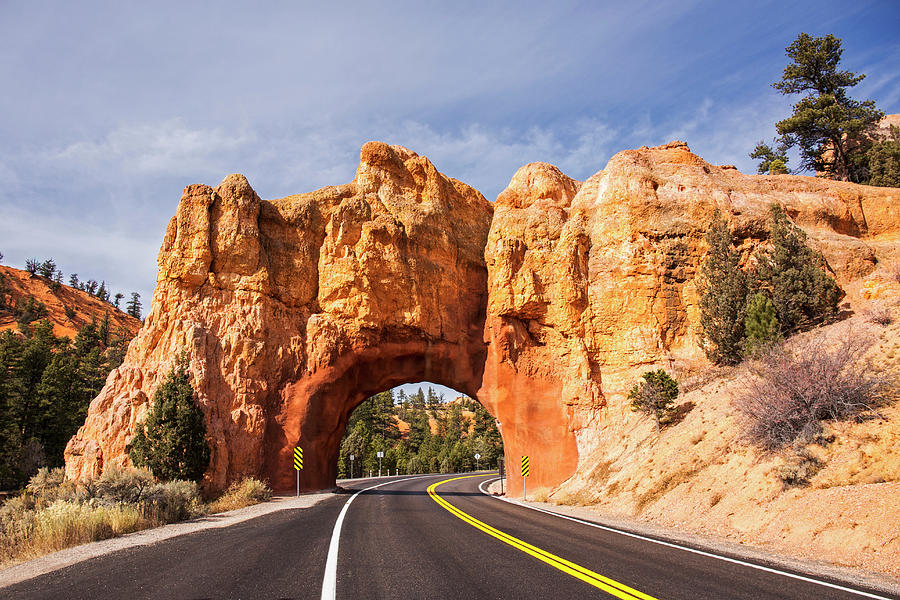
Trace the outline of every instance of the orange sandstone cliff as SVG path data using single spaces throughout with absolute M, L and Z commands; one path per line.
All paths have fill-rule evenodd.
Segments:
M 356 178 L 349 184 L 273 201 L 260 200 L 242 176 L 231 175 L 217 187 L 188 186 L 162 244 L 152 313 L 65 452 L 68 477 L 95 474 L 108 464 L 127 464 L 128 442 L 146 413 L 151 394 L 179 351 L 188 350 L 192 380 L 207 421 L 213 456 L 206 483 L 217 490 L 245 474 L 266 477 L 280 490 L 293 486 L 289 450 L 299 442 L 307 455 L 301 483 L 308 490 L 333 486 L 338 446 L 349 413 L 367 396 L 407 381 L 432 380 L 478 398 L 499 420 L 510 467 L 524 454 L 531 456 L 530 489 L 570 489 L 595 469 L 598 453 L 625 440 L 638 417 L 625 410 L 625 392 L 638 372 L 652 365 L 705 364 L 698 336 L 698 296 L 695 277 L 705 252 L 704 232 L 716 207 L 731 218 L 741 249 L 748 255 L 765 237 L 768 205 L 778 201 L 824 255 L 837 280 L 845 285 L 871 273 L 880 261 L 896 259 L 900 224 L 900 191 L 796 176 L 750 176 L 706 163 L 682 142 L 621 152 L 583 184 L 542 163 L 522 167 L 493 206 L 471 187 L 440 174 L 428 160 L 404 148 L 372 142 L 363 147 Z M 521 478 L 510 468 L 510 492 L 521 492 Z

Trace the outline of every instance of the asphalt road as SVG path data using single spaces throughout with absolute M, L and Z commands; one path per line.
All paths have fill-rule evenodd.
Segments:
M 226 528 L 209 530 L 117 552 L 0 589 L 2 599 L 170 599 L 233 598 L 252 599 L 321 598 L 335 524 L 349 498 L 354 497 L 344 513 L 333 573 L 337 599 L 384 598 L 555 598 L 762 599 L 821 600 L 891 596 L 878 592 L 866 596 L 615 533 L 560 518 L 485 496 L 476 487 L 492 474 L 442 482 L 454 476 L 442 475 L 395 481 L 356 495 L 342 494 L 305 509 L 276 512 Z M 385 481 L 385 479 L 355 482 L 353 492 Z

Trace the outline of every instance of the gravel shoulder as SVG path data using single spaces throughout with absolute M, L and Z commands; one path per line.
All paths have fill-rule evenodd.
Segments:
M 308 508 L 323 500 L 333 496 L 332 492 L 301 495 L 300 497 L 288 496 L 275 497 L 270 501 L 244 508 L 204 516 L 187 521 L 132 533 L 122 536 L 69 548 L 0 570 L 0 589 L 7 586 L 97 557 L 131 547 L 149 545 L 178 536 L 190 534 L 209 529 L 226 527 L 278 511 L 284 510 Z

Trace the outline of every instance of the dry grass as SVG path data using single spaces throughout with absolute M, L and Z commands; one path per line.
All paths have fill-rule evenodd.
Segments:
M 552 502 L 557 505 L 578 506 L 587 506 L 593 504 L 596 500 L 588 490 L 584 489 L 580 489 L 574 492 L 564 491 L 557 492 L 552 498 Z
M 65 481 L 61 469 L 42 469 L 31 480 L 23 493 L 0 506 L 0 567 L 66 548 L 190 518 L 204 512 L 197 485 L 193 482 L 177 481 L 158 484 L 147 471 L 110 468 L 98 479 L 79 482 Z
M 263 482 L 253 478 L 246 478 L 231 485 L 222 496 L 207 505 L 208 512 L 215 513 L 241 508 L 267 501 L 272 497 L 272 490 Z
M 661 479 L 650 489 L 637 497 L 635 503 L 635 509 L 637 513 L 642 512 L 644 508 L 650 505 L 667 493 L 683 483 L 688 481 L 700 472 L 704 465 L 695 462 L 684 466 L 681 468 L 668 473 Z

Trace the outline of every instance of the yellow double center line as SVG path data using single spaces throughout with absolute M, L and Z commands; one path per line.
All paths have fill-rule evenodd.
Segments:
M 471 475 L 452 478 L 434 483 L 427 488 L 428 495 L 438 504 L 452 514 L 476 528 L 515 548 L 540 560 L 553 567 L 604 591 L 620 599 L 629 600 L 639 599 L 644 600 L 656 600 L 655 598 L 572 562 L 541 549 L 497 529 L 473 517 L 450 503 L 436 493 L 436 488 L 443 484 L 462 479 L 474 477 L 483 477 L 483 475 Z

